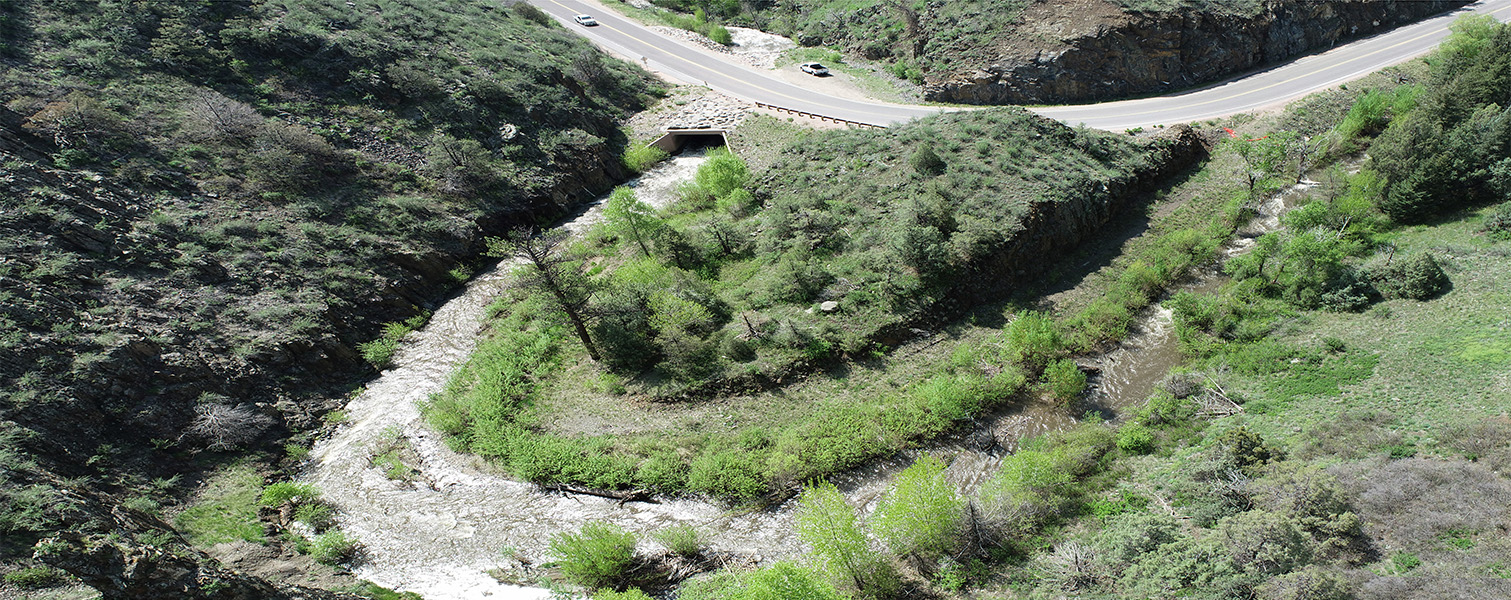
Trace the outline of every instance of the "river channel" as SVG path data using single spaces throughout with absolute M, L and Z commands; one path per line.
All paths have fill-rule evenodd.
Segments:
M 475 277 L 458 295 L 436 310 L 429 323 L 403 340 L 391 367 L 347 405 L 348 422 L 314 448 L 303 480 L 316 485 L 340 512 L 339 527 L 362 543 L 365 555 L 353 574 L 393 589 L 418 592 L 428 600 L 529 599 L 550 597 L 548 589 L 502 584 L 486 572 L 521 560 L 547 561 L 550 536 L 595 520 L 613 523 L 649 540 L 651 533 L 673 524 L 689 523 L 710 534 L 709 546 L 764 561 L 793 556 L 799 551 L 792 528 L 794 501 L 763 511 L 732 511 L 718 504 L 689 499 L 670 499 L 655 503 L 620 503 L 613 500 L 543 491 L 531 484 L 508 480 L 472 457 L 452 452 L 420 416 L 418 404 L 440 389 L 471 352 L 483 328 L 488 307 L 509 283 L 511 262 L 507 261 Z M 973 429 L 929 448 L 896 456 L 833 478 L 854 506 L 872 508 L 895 474 L 924 452 L 942 457 L 963 492 L 971 492 L 1023 438 L 1072 425 L 1076 420 L 1064 409 L 1029 404 L 981 418 Z M 1125 343 L 1096 359 L 1099 372 L 1085 403 L 1114 419 L 1145 398 L 1179 359 L 1168 310 L 1157 305 L 1147 311 Z M 670 159 L 631 183 L 641 200 L 659 208 L 673 201 L 677 184 L 690 179 L 705 159 L 701 152 L 687 152 Z M 420 477 L 414 483 L 391 480 L 371 462 L 375 448 L 396 437 L 403 439 L 413 451 Z M 1244 241 L 1278 226 L 1280 214 L 1302 185 L 1265 202 L 1259 215 L 1228 252 L 1239 252 L 1251 244 Z M 578 235 L 601 218 L 601 198 L 560 226 Z M 1214 270 L 1199 277 L 1185 289 L 1213 289 L 1221 279 Z

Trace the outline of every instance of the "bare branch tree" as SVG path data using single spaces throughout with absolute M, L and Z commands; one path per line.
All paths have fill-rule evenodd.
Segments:
M 211 90 L 199 90 L 183 106 L 186 128 L 194 136 L 245 145 L 250 142 L 265 118 L 247 104 L 230 98 Z
M 271 418 L 243 405 L 234 407 L 226 404 L 208 403 L 196 406 L 196 417 L 183 432 L 183 437 L 192 437 L 204 440 L 207 444 L 207 448 L 214 451 L 224 451 L 236 449 L 258 438 L 274 422 Z

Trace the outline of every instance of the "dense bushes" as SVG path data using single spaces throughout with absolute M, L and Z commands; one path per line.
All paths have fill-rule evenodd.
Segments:
M 1453 37 L 1434 58 L 1432 80 L 1418 99 L 1414 110 L 1392 122 L 1370 147 L 1371 166 L 1383 175 L 1386 183 L 1380 208 L 1395 221 L 1410 223 L 1421 222 L 1462 206 L 1502 198 L 1505 175 L 1511 156 L 1511 107 L 1501 106 L 1511 87 L 1511 27 L 1495 26 L 1492 18 L 1470 16 L 1455 22 Z
M 1436 296 L 1447 290 L 1450 284 L 1448 277 L 1430 254 L 1420 253 L 1393 264 L 1387 264 L 1369 271 L 1369 276 L 1375 287 L 1385 299 L 1399 299 L 1426 300 Z

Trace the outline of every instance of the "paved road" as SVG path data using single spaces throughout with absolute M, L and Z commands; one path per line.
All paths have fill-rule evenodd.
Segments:
M 1482 0 L 1463 9 L 1217 84 L 1188 92 L 1143 99 L 1084 105 L 1034 108 L 1035 112 L 1069 123 L 1111 130 L 1204 120 L 1274 106 L 1430 52 L 1448 33 L 1448 26 L 1457 16 L 1468 13 L 1491 14 L 1503 21 L 1511 19 L 1511 0 Z M 874 103 L 832 97 L 787 82 L 774 75 L 718 57 L 714 53 L 659 34 L 590 0 L 529 0 L 600 46 L 634 61 L 639 56 L 645 66 L 690 84 L 701 84 L 735 97 L 848 120 L 881 125 L 903 122 L 947 109 Z M 591 13 L 602 25 L 585 28 L 570 21 L 572 14 Z

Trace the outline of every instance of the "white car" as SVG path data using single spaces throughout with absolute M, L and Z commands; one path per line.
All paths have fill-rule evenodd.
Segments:
M 597 22 L 592 16 L 585 14 L 578 14 L 573 17 L 578 24 L 589 27 L 596 26 L 599 24 Z
M 829 74 L 829 70 L 822 64 L 815 62 L 809 62 L 800 64 L 800 68 L 803 72 L 811 74 L 815 76 L 826 76 Z

